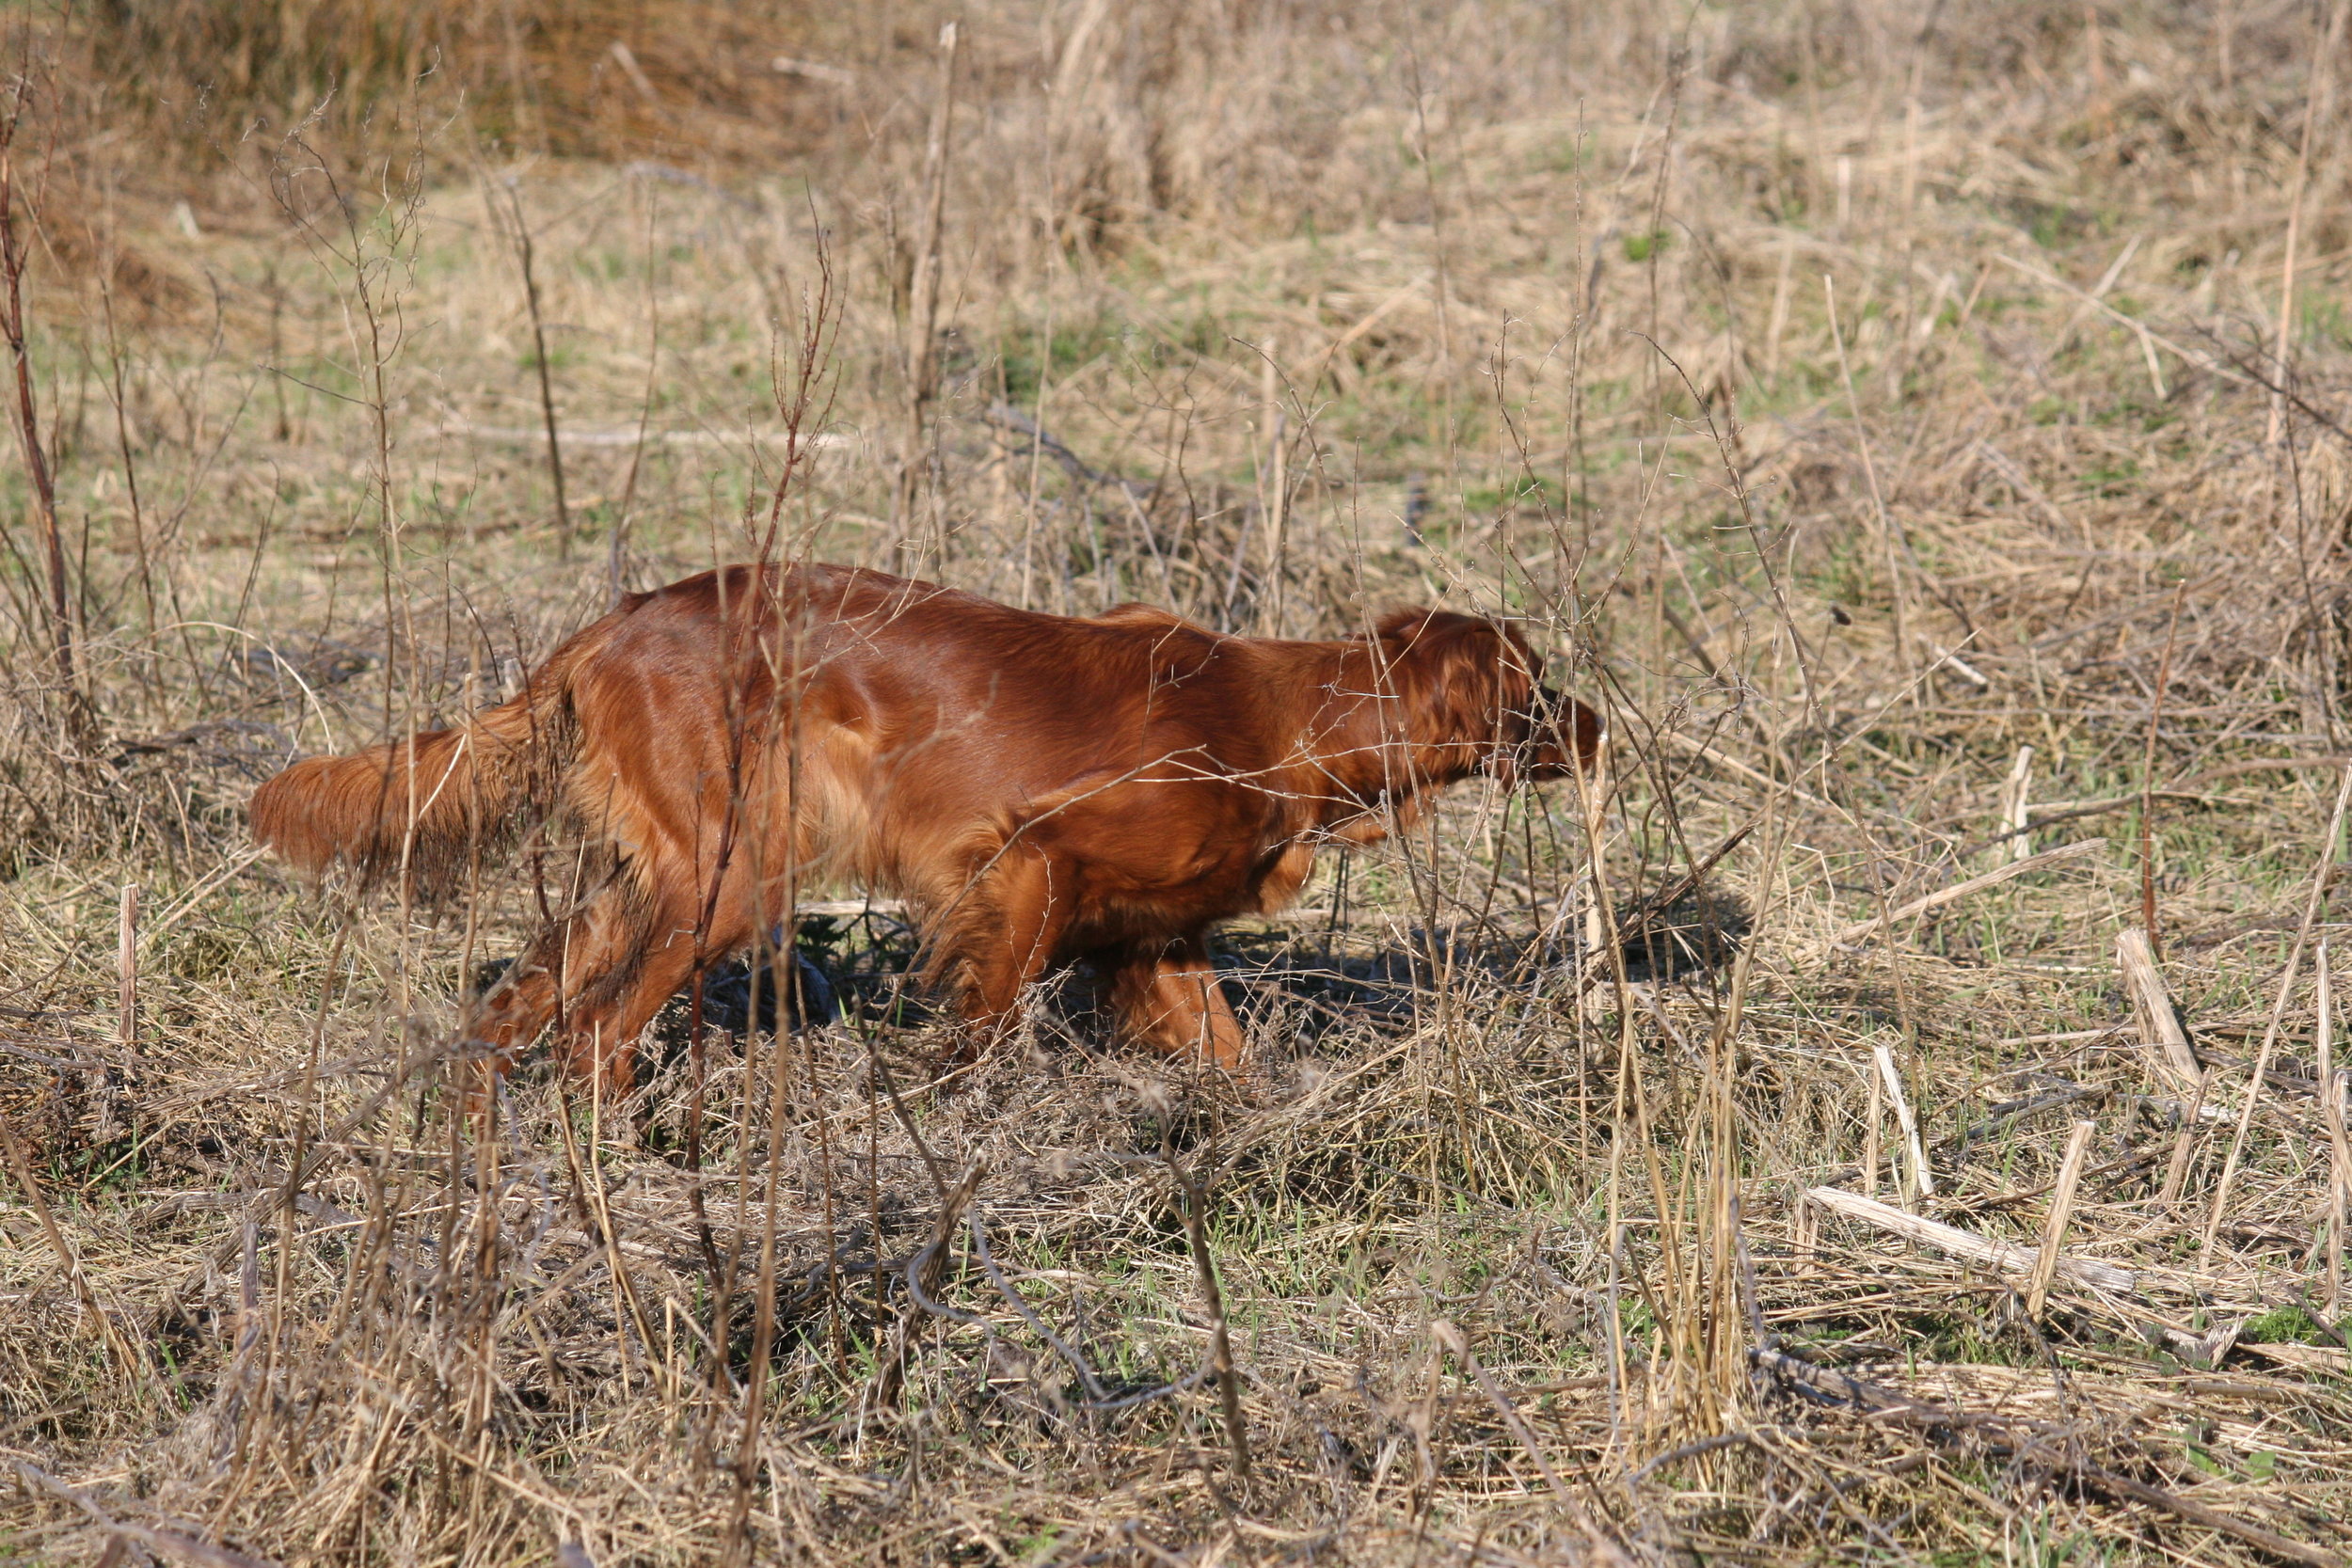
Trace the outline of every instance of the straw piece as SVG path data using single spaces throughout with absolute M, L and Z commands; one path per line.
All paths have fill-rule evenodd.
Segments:
M 2051 1204 L 2026 1296 L 2028 1317 L 2041 1317 L 2050 1283 L 2060 1259 L 2060 1246 L 2072 1217 L 2074 1196 L 2087 1148 L 2096 1124 L 2089 1120 L 2077 1120 L 2074 1125 L 2054 1188 Z
M 138 990 L 137 941 L 140 889 L 136 883 L 126 883 L 121 887 L 119 918 L 118 969 L 119 991 L 119 1040 L 127 1060 L 135 1057 L 137 1042 Z
M 2325 1214 L 2328 1292 L 2327 1308 L 2331 1317 L 2341 1313 L 2343 1297 L 2343 1255 L 2346 1217 L 2346 1195 L 2352 1188 L 2352 1139 L 2347 1138 L 2344 1085 L 2333 1058 L 2334 1031 L 2331 954 L 2328 938 L 2319 941 L 2316 960 L 2318 1013 L 2315 1033 L 2315 1070 L 2320 1106 L 2329 1140 L 2329 1169 Z
M 2117 938 L 2117 959 L 2126 991 L 2131 999 L 2139 1037 L 2159 1077 L 2185 1097 L 2195 1092 L 2202 1078 L 2202 1069 L 2155 962 L 2147 932 L 2137 927 L 2127 927 Z
M 1905 1142 L 1918 1198 L 1934 1196 L 1932 1175 L 1917 1125 L 1902 1085 L 1890 1048 L 1883 1043 L 1873 1047 L 1876 1065 L 1895 1111 Z
M 2004 791 L 2004 827 L 2010 841 L 2009 849 L 2000 857 L 2007 863 L 2031 858 L 2029 823 L 2031 784 L 2030 770 L 2035 750 L 2031 745 L 2019 746 Z

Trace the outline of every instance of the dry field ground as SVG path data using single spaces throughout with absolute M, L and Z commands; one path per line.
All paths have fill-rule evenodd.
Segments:
M 1782 4 L 1017 0 L 993 7 L 165 0 L 8 11 L 6 537 L 0 593 L 0 1560 L 192 1564 L 795 1561 L 1081 1564 L 1672 1562 L 2339 1563 L 2352 1551 L 2352 1304 L 2346 1303 L 2343 867 L 2352 784 L 2352 45 L 2344 0 L 1782 0 Z M 1227 933 L 1222 960 L 1257 1066 L 1233 1083 L 1108 1043 L 1077 1005 L 946 1080 L 903 927 L 832 888 L 796 924 L 803 1016 L 763 1029 L 730 976 L 699 1049 L 667 1019 L 637 1097 L 607 1104 L 532 1061 L 485 1121 L 460 1115 L 453 1025 L 467 989 L 564 889 L 564 845 L 543 839 L 443 911 L 301 887 L 249 847 L 243 800 L 286 759 L 436 722 L 496 693 L 612 597 L 760 547 L 885 565 L 1057 611 L 1144 598 L 1236 630 L 1340 636 L 1383 608 L 1430 601 L 1518 616 L 1616 736 L 1606 790 L 1458 791 L 1428 832 L 1327 860 L 1295 911 Z

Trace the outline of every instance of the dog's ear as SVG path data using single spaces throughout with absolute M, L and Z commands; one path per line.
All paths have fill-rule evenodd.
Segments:
M 1500 732 L 1512 714 L 1526 707 L 1540 673 L 1534 655 L 1517 634 L 1487 620 L 1456 612 L 1416 609 L 1392 612 L 1378 623 L 1378 637 L 1387 654 L 1401 696 L 1405 697 L 1432 737 L 1475 745 L 1489 745 L 1505 738 Z

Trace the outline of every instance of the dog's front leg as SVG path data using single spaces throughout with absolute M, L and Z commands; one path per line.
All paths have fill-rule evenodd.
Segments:
M 1074 915 L 1067 892 L 1068 875 L 1057 877 L 1055 863 L 1043 854 L 1012 850 L 977 874 L 969 892 L 945 919 L 938 943 L 941 969 L 957 980 L 963 1029 L 943 1056 L 946 1062 L 968 1062 L 1019 1027 L 1025 993 L 1055 957 Z
M 1229 1071 L 1241 1067 L 1247 1047 L 1246 1036 L 1221 989 L 1204 937 L 1197 934 L 1134 949 L 1111 975 L 1111 1005 L 1123 1028 L 1134 1037 L 1172 1056 L 1193 1055 Z

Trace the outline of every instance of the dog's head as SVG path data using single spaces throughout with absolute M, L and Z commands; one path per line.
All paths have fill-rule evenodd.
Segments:
M 1534 687 L 1523 716 L 1524 734 L 1509 755 L 1490 770 L 1508 781 L 1515 777 L 1542 781 L 1593 774 L 1607 738 L 1604 721 L 1593 708 L 1556 689 L 1539 684 Z
M 1509 783 L 1571 777 L 1596 768 L 1605 738 L 1605 725 L 1595 710 L 1542 682 L 1542 662 L 1517 630 L 1481 617 L 1442 610 L 1414 610 L 1393 613 L 1379 624 L 1377 633 L 1417 742 L 1464 749 L 1469 766 Z

